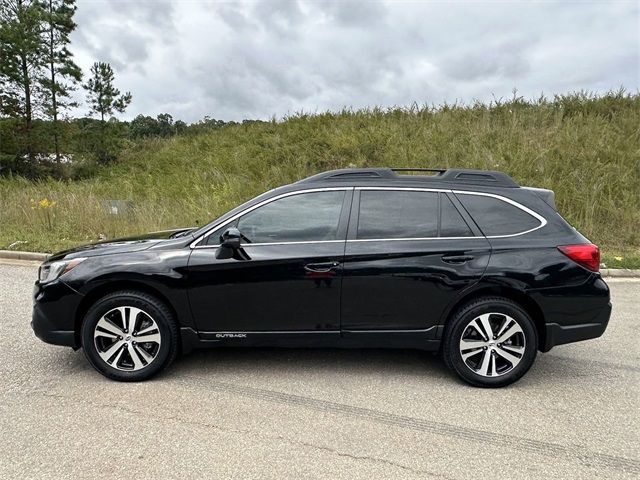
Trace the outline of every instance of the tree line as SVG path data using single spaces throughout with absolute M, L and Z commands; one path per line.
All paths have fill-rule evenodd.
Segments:
M 115 85 L 115 73 L 109 63 L 97 61 L 92 65 L 87 79 L 75 60 L 70 48 L 70 35 L 77 28 L 73 18 L 77 8 L 75 0 L 0 0 L 0 174 L 17 174 L 32 177 L 55 174 L 60 171 L 59 165 L 69 163 L 76 157 L 87 158 L 98 164 L 106 164 L 115 160 L 119 151 L 130 141 L 151 136 L 165 137 L 224 126 L 225 122 L 207 118 L 190 126 L 164 113 L 154 117 L 140 115 L 130 122 L 119 121 L 114 115 L 125 112 L 132 100 L 131 92 L 121 92 Z M 74 92 L 79 88 L 84 89 L 88 117 L 71 119 L 68 115 L 70 109 L 79 107 L 74 98 Z

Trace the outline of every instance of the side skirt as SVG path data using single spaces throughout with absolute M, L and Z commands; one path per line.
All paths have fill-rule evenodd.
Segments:
M 341 331 L 266 331 L 224 332 L 199 332 L 187 327 L 181 328 L 181 344 L 183 354 L 198 348 L 223 347 L 271 347 L 294 348 L 381 348 L 416 349 L 430 351 L 435 351 L 439 350 L 441 340 L 434 338 L 438 327 L 434 326 L 428 329 L 420 330 L 393 330 Z

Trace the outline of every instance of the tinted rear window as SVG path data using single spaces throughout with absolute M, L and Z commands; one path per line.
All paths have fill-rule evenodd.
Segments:
M 528 213 L 517 207 L 511 204 L 496 198 L 492 197 L 470 194 L 458 194 L 457 197 L 461 202 L 486 236 L 508 235 L 520 233 L 536 228 L 540 225 L 540 221 Z
M 362 190 L 360 196 L 360 209 L 357 232 L 357 239 L 417 238 L 438 237 L 438 193 L 430 192 L 402 191 L 374 191 Z

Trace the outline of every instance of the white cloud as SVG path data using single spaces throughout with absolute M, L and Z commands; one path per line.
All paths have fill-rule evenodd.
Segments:
M 198 1 L 78 1 L 77 28 L 72 37 L 72 50 L 86 73 L 93 61 L 109 61 L 116 71 L 116 86 L 132 92 L 134 100 L 125 117 L 166 112 L 189 122 L 207 116 L 225 120 L 280 117 L 293 112 L 334 110 L 344 107 L 385 106 L 481 100 L 510 96 L 513 88 L 527 97 L 586 89 L 601 92 L 622 86 L 635 91 L 640 86 L 640 14 L 637 2 L 451 2 L 445 3 L 329 1 L 301 2 L 280 0 L 225 3 Z

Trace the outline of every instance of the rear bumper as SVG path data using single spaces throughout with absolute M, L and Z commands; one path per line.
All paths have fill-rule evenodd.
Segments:
M 600 337 L 606 330 L 612 310 L 609 288 L 600 275 L 592 274 L 582 284 L 538 289 L 530 292 L 532 298 L 540 308 L 544 322 L 544 330 L 540 331 L 540 350 L 544 352 L 548 351 L 555 346 Z
M 592 320 L 588 323 L 569 325 L 560 325 L 556 323 L 546 323 L 546 329 L 545 343 L 542 350 L 546 352 L 555 346 L 600 337 L 606 330 L 610 318 L 612 307 L 610 302 L 605 307 L 600 310 Z

